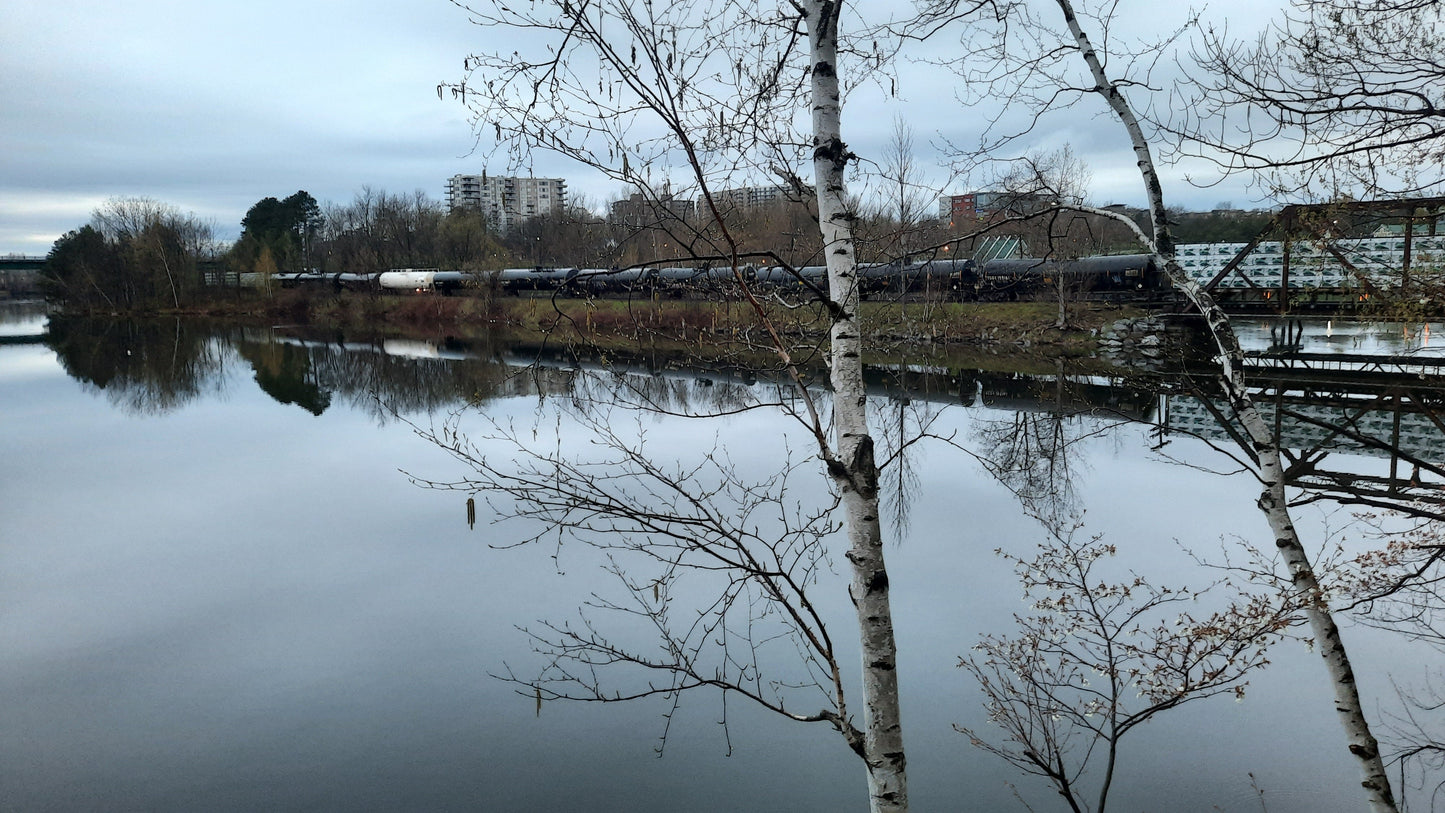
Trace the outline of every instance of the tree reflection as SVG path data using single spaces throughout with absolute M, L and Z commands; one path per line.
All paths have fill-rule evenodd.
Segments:
M 545 621 L 527 631 L 547 665 L 535 676 L 504 675 L 541 701 L 561 699 L 611 702 L 661 696 L 674 712 L 686 692 L 706 687 L 745 698 L 787 719 L 831 725 L 860 756 L 864 753 L 864 732 L 855 726 L 843 663 L 826 624 L 828 614 L 813 592 L 820 575 L 833 569 L 824 540 L 838 532 L 839 494 L 796 485 L 800 471 L 814 484 L 815 460 L 793 455 L 786 435 L 764 450 L 751 448 L 741 430 L 717 422 L 713 443 L 673 445 L 654 453 L 651 435 L 666 425 L 663 410 L 692 422 L 709 404 L 729 415 L 739 395 L 708 381 L 650 374 L 578 371 L 569 398 L 544 400 L 529 419 L 482 418 L 482 429 L 464 426 L 465 412 L 454 413 L 438 426 L 415 428 L 422 437 L 451 453 L 471 474 L 446 482 L 412 476 L 420 486 L 483 495 L 498 520 L 521 530 L 498 548 L 548 542 L 561 556 L 564 545 L 580 545 L 600 556 L 598 563 L 615 578 L 616 593 L 592 592 L 573 621 Z M 741 411 L 778 406 L 767 388 L 752 388 Z M 728 449 L 763 458 L 770 475 L 753 477 Z
M 827 646 L 815 581 L 831 566 L 823 553 L 800 554 L 804 538 L 832 532 L 826 514 L 836 497 L 795 474 L 817 460 L 782 448 L 759 449 L 756 437 L 730 434 L 729 421 L 745 422 L 754 408 L 796 410 L 777 370 L 670 358 L 663 354 L 500 345 L 488 341 L 363 339 L 258 329 L 215 331 L 199 323 L 57 320 L 49 340 L 68 372 L 125 409 L 149 412 L 177 409 L 232 382 L 255 380 L 272 398 L 317 412 L 341 406 L 383 419 L 449 412 L 462 404 L 480 404 L 489 415 L 533 407 L 538 424 L 496 425 L 494 461 L 522 449 L 547 454 L 525 484 L 529 494 L 554 494 L 550 510 L 588 534 L 616 531 L 609 545 L 591 548 L 615 579 L 616 592 L 587 602 L 582 615 L 531 628 L 538 647 L 556 659 L 540 680 L 544 697 L 600 697 L 610 691 L 665 694 L 675 702 L 674 690 L 726 682 L 772 709 L 855 733 L 841 722 L 858 701 L 832 684 L 836 647 Z M 1256 398 L 1279 440 L 1292 505 L 1336 503 L 1369 511 L 1380 532 L 1367 553 L 1323 586 L 1329 601 L 1374 623 L 1434 643 L 1443 627 L 1438 520 L 1442 512 L 1439 389 L 1424 379 L 1396 392 L 1303 392 L 1299 384 L 1254 382 Z M 899 362 L 867 372 L 883 480 L 897 524 L 906 524 L 907 498 L 925 468 L 919 438 L 940 437 L 970 451 L 1050 530 L 1048 545 L 1067 545 L 1086 558 L 1103 540 L 1052 536 L 1053 529 L 1073 529 L 1083 514 L 1088 442 L 1128 418 L 1149 419 L 1155 396 L 1140 380 L 1104 382 L 1073 376 L 974 371 Z M 1161 431 L 1189 432 L 1224 446 L 1241 435 L 1217 395 L 1184 395 L 1184 378 L 1155 373 L 1150 385 L 1172 393 Z M 1397 722 L 1396 753 L 1420 766 L 1441 749 L 1440 726 L 1431 714 L 1440 698 L 1401 681 L 1413 703 Z M 707 552 L 677 542 L 676 526 L 651 525 L 661 538 L 601 517 L 614 508 L 684 517 L 690 534 L 754 569 L 721 573 L 698 563 Z M 973 403 L 966 438 L 934 431 L 948 404 Z M 583 450 L 561 447 L 552 433 L 560 422 L 582 424 L 601 443 Z M 644 466 L 604 442 L 620 434 L 643 436 L 657 461 Z M 635 631 L 603 624 L 607 618 L 646 619 L 664 646 L 648 650 Z M 718 416 L 672 435 L 668 415 Z M 591 493 L 557 491 L 557 478 L 578 489 L 578 466 L 592 471 Z M 666 663 L 677 666 L 674 679 L 648 687 L 643 677 Z M 762 477 L 738 462 L 756 456 L 776 462 Z M 700 434 L 709 438 L 680 455 L 676 437 Z M 624 670 L 605 689 L 597 678 L 604 663 Z M 715 514 L 681 501 L 684 493 L 705 497 Z M 1000 648 L 1032 633 L 1022 625 L 1018 635 L 992 638 Z M 1040 674 L 1027 659 L 1015 658 L 1025 676 Z M 1233 453 L 1247 462 L 1251 449 L 1246 440 Z M 987 671 L 992 687 L 1003 686 L 1004 674 Z M 1027 708 L 1050 709 L 1041 699 Z
M 959 664 L 979 684 L 994 733 L 960 727 L 971 743 L 1023 772 L 1046 780 L 1072 810 L 1105 810 L 1119 765 L 1120 743 L 1130 731 L 1159 714 L 1190 702 L 1229 692 L 1241 698 L 1249 675 L 1267 665 L 1266 651 L 1287 629 L 1299 603 L 1278 601 L 1273 592 L 1239 590 L 1227 579 L 1198 590 L 1158 583 L 1112 562 L 1118 549 L 1098 535 L 1082 539 L 1084 506 L 1076 483 L 1087 469 L 1082 443 L 1132 420 L 1149 418 L 1147 410 L 1119 410 L 1120 405 L 1147 402 L 1118 393 L 1102 398 L 1077 391 L 1060 364 L 1053 378 L 1017 376 L 984 384 L 984 403 L 1015 408 L 1001 418 L 974 416 L 976 459 L 1019 500 L 1023 512 L 1040 522 L 1046 534 L 1033 557 L 995 550 L 1014 566 L 1031 611 L 1014 615 L 1014 632 L 986 635 Z M 1210 609 L 1200 610 L 1200 600 L 1208 594 Z
M 960 665 L 976 679 L 984 692 L 989 720 L 1002 730 L 1004 741 L 991 742 L 985 733 L 961 728 L 974 744 L 1024 772 L 1047 780 L 1073 810 L 1105 810 L 1118 764 L 1120 742 L 1131 731 L 1159 714 L 1189 702 L 1221 694 L 1243 697 L 1248 676 L 1267 665 L 1266 651 L 1287 629 L 1298 606 L 1280 603 L 1267 593 L 1226 596 L 1219 609 L 1200 611 L 1199 600 L 1227 583 L 1199 590 L 1159 585 L 1111 563 L 1118 550 L 1098 537 L 1079 540 L 1080 526 L 1050 527 L 1050 536 L 1030 559 L 999 552 L 1014 565 L 1031 612 L 1015 616 L 1017 631 L 1011 635 L 986 635 Z M 1084 777 L 1095 757 L 1101 763 L 1091 788 Z
M 1145 403 L 1123 387 L 1119 388 L 1120 397 L 1101 398 L 1083 391 L 1065 375 L 1061 360 L 1056 374 L 1049 377 L 998 377 L 983 391 L 986 405 L 1012 407 L 1016 410 L 999 418 L 978 415 L 973 422 L 978 461 L 994 478 L 1016 496 L 1025 512 L 1056 534 L 1078 522 L 1084 511 L 1077 483 L 1088 471 L 1087 462 L 1078 448 L 1081 443 L 1104 434 L 1133 419 L 1147 418 L 1147 411 L 1123 405 Z
M 194 319 L 106 319 L 52 316 L 47 340 L 68 375 L 105 394 L 118 407 L 135 413 L 158 414 L 182 408 L 203 394 L 224 389 L 238 359 L 248 367 L 259 388 L 281 404 L 295 404 L 318 416 L 338 400 L 381 421 L 388 420 L 392 410 L 410 413 L 446 410 L 461 402 L 482 402 L 496 397 L 536 390 L 567 392 L 570 374 L 555 369 L 523 383 L 487 339 L 441 342 L 371 338 L 352 340 L 340 335 L 322 337 L 258 328 L 225 328 Z
M 56 353 L 63 368 L 72 377 L 104 393 L 111 403 L 126 411 L 139 414 L 158 414 L 178 409 L 208 391 L 219 389 L 222 381 L 223 347 L 212 339 L 212 330 L 191 321 L 179 319 L 159 320 L 114 319 L 103 320 L 53 316 L 50 321 L 47 343 Z
M 1381 521 L 1381 544 L 1353 558 L 1322 562 L 1323 586 L 1299 585 L 1277 576 L 1272 554 L 1249 546 L 1249 563 L 1221 563 L 1237 597 L 1221 596 L 1234 633 L 1212 620 L 1188 650 L 1217 652 L 1216 632 L 1236 647 L 1276 638 L 1292 620 L 1311 613 L 1368 609 L 1371 623 L 1393 627 L 1422 640 L 1438 637 L 1444 578 L 1437 569 L 1445 549 L 1439 542 L 1441 468 L 1437 461 L 1443 425 L 1433 411 L 1438 396 L 1415 387 L 1376 389 L 1379 380 L 1364 376 L 1349 380 L 1335 371 L 1328 377 L 1330 392 L 1314 391 L 1297 380 L 1256 385 L 1252 395 L 1279 450 L 1290 507 L 1322 502 L 1385 509 L 1390 519 Z M 1100 658 L 1088 641 L 1109 639 L 1120 630 L 1110 625 L 1100 602 L 1093 583 L 1078 576 L 1099 561 L 1100 540 L 1080 545 L 1066 529 L 1077 529 L 1082 510 L 1075 487 L 1077 455 L 1068 453 L 1079 438 L 1070 435 L 1062 394 L 1056 405 L 976 422 L 980 460 L 1052 534 L 1039 559 L 1013 558 L 1026 585 L 1048 585 L 1053 598 L 1035 605 L 1036 614 L 1018 617 L 1018 635 L 985 637 L 978 654 L 963 661 L 985 689 L 993 719 L 1004 727 L 1006 742 L 996 746 L 970 730 L 973 741 L 1026 771 L 1047 778 L 1076 809 L 1084 808 L 1079 781 L 1096 745 L 1109 751 L 1097 804 L 1102 809 L 1112 774 L 1119 720 L 1131 719 L 1117 697 L 1108 700 L 1076 679 L 1086 671 L 1117 672 L 1120 664 Z M 1247 434 L 1225 399 L 1196 393 L 1192 399 L 1174 398 L 1160 418 L 1161 435 L 1180 430 L 1238 445 L 1232 456 L 1254 471 L 1259 427 Z M 1419 724 L 1426 711 L 1439 708 L 1440 696 L 1413 695 L 1413 712 L 1404 715 L 1414 738 L 1397 743 L 1397 753 L 1421 771 L 1445 751 Z M 1368 473 L 1356 462 L 1328 465 L 1339 452 L 1375 458 L 1388 473 Z M 1162 593 L 1138 580 L 1118 594 L 1146 604 Z M 1157 386 L 1193 388 L 1198 378 L 1156 374 Z M 1077 710 L 1099 711 L 1101 701 L 1109 711 L 1104 724 Z M 1338 650 L 1337 631 L 1319 643 L 1326 653 Z M 1400 516 L 1426 521 L 1403 534 Z M 1263 649 L 1242 661 L 1231 655 L 1230 667 L 1263 658 Z M 1189 698 L 1190 680 L 1179 680 L 1180 702 Z M 1008 388 L 993 403 L 1017 397 L 1018 388 Z M 1128 666 L 1131 685 L 1145 667 Z M 1145 640 L 1142 629 L 1133 631 L 1131 641 Z M 1353 685 L 1353 675 L 1346 664 L 1344 681 Z M 1226 674 L 1212 666 L 1209 675 Z M 1115 659 L 1123 650 L 1105 652 Z
M 1197 399 L 1218 424 L 1217 432 L 1239 444 L 1236 458 L 1261 467 L 1260 479 L 1270 487 L 1258 503 L 1279 534 L 1279 513 L 1293 544 L 1275 543 L 1287 558 L 1303 554 L 1288 511 L 1302 505 L 1325 503 L 1382 509 L 1382 517 L 1370 518 L 1377 529 L 1375 544 L 1350 558 L 1339 552 L 1309 569 L 1292 562 L 1289 577 L 1277 575 L 1274 549 L 1245 544 L 1247 562 L 1215 564 L 1260 584 L 1273 584 L 1283 602 L 1299 602 L 1301 615 L 1309 619 L 1337 691 L 1336 703 L 1352 742 L 1351 753 L 1376 765 L 1364 786 L 1378 790 L 1387 802 L 1382 753 L 1360 710 L 1354 668 L 1346 658 L 1334 614 L 1363 611 L 1373 625 L 1398 630 L 1418 639 L 1429 639 L 1441 597 L 1438 590 L 1440 545 L 1421 542 L 1420 528 L 1438 528 L 1442 469 L 1436 464 L 1442 424 L 1433 407 L 1439 396 L 1420 394 L 1414 382 L 1401 389 L 1399 381 L 1376 370 L 1310 372 L 1307 365 L 1284 381 L 1254 382 L 1255 426 L 1244 433 L 1240 409 L 1226 409 L 1207 398 Z M 1387 473 L 1361 472 L 1355 463 L 1331 472 L 1325 461 L 1340 451 L 1387 461 Z M 1419 740 L 1396 744 L 1397 758 L 1412 758 L 1421 770 L 1433 763 L 1421 756 L 1433 752 Z M 1263 475 L 1261 448 L 1274 450 L 1278 474 L 1272 479 Z M 1408 423 L 1423 424 L 1425 433 L 1401 431 Z M 1406 529 L 1409 522 L 1422 522 L 1413 533 Z
M 1085 429 L 1081 420 L 1071 420 L 1054 413 L 1032 413 L 1020 411 L 1006 418 L 981 420 L 975 424 L 975 432 L 980 444 L 978 458 L 988 471 L 1018 499 L 1026 512 L 1037 517 L 1048 528 L 1062 528 L 1077 520 L 1084 511 L 1075 481 L 1083 464 L 1069 451 L 1072 444 L 1095 433 Z
M 379 422 L 389 421 L 391 412 L 418 413 L 445 411 L 460 402 L 489 400 L 514 388 L 509 369 L 486 340 L 459 342 L 384 339 L 371 337 L 351 340 L 344 336 L 277 334 L 271 331 L 246 331 L 237 343 L 241 353 L 255 365 L 259 359 L 263 366 L 256 367 L 257 382 L 275 373 L 304 376 L 300 386 L 327 394 L 327 404 L 337 400 Z M 266 390 L 281 403 L 292 403 L 281 395 L 294 394 L 289 390 Z
M 38 320 L 43 321 L 49 311 L 49 307 L 45 302 L 36 300 L 6 300 L 0 299 L 0 326 L 19 324 L 32 323 Z
M 257 384 L 276 401 L 283 404 L 295 404 L 317 416 L 321 415 L 331 403 L 331 393 L 321 388 L 305 350 L 292 345 L 269 343 L 245 343 L 237 346 L 238 352 L 252 364 Z

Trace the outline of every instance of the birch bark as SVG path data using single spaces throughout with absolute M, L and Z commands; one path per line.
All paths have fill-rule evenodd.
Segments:
M 1290 515 L 1285 488 L 1285 475 L 1276 438 L 1254 404 L 1244 378 L 1243 353 L 1229 319 L 1211 296 L 1189 277 L 1176 262 L 1163 201 L 1162 189 L 1147 139 L 1126 98 L 1108 77 L 1099 57 L 1075 15 L 1071 0 L 1056 0 L 1096 84 L 1095 91 L 1104 97 L 1128 132 L 1146 188 L 1154 231 L 1153 246 L 1174 286 L 1184 294 L 1205 319 L 1221 368 L 1221 379 L 1229 402 L 1251 441 L 1263 488 L 1258 503 L 1275 537 L 1275 543 L 1285 561 L 1294 589 L 1307 599 L 1305 613 L 1331 681 L 1336 709 L 1345 729 L 1350 753 L 1358 760 L 1370 810 L 1395 812 L 1396 806 L 1378 746 L 1363 711 L 1353 670 L 1333 615 L 1323 595 L 1308 554 L 1300 540 Z
M 829 472 L 842 492 L 849 542 L 848 559 L 852 567 L 851 597 L 855 605 L 860 633 L 865 724 L 861 754 L 868 768 L 870 802 L 872 811 L 907 811 L 908 802 L 893 628 L 879 514 L 879 478 L 866 414 L 867 402 L 863 381 L 858 310 L 859 297 L 853 236 L 854 214 L 846 198 L 845 168 L 852 157 L 841 137 L 841 96 L 837 68 L 838 19 L 842 4 L 833 0 L 804 0 L 799 4 L 809 36 L 815 186 L 834 317 L 830 337 L 830 377 L 834 393 L 835 455 L 827 461 Z

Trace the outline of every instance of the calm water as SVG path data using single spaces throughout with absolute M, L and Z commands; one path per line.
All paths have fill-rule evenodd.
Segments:
M 528 377 L 506 362 L 536 353 L 481 345 L 356 341 L 168 323 L 141 327 L 77 325 L 52 330 L 51 344 L 0 343 L 0 774 L 0 808 L 7 810 L 866 810 L 862 768 L 832 730 L 773 718 L 736 698 L 692 694 L 665 730 L 667 703 L 543 705 L 493 675 L 533 675 L 545 665 L 518 628 L 574 618 L 589 594 L 615 595 L 616 583 L 578 546 L 497 549 L 523 532 L 511 524 L 465 523 L 464 495 L 416 488 L 402 472 L 448 481 L 468 472 L 387 411 L 428 426 L 475 395 L 484 400 L 462 425 L 480 436 L 483 417 L 565 429 L 560 444 L 586 453 L 563 396 L 610 387 L 553 367 Z M 976 689 L 956 664 L 984 632 L 1007 632 L 1026 604 L 998 546 L 1024 554 L 1044 533 L 1005 486 L 966 453 L 935 443 L 909 455 L 909 497 L 889 548 L 913 798 L 917 810 L 1020 809 L 1013 787 L 1042 811 L 1056 804 L 1045 787 L 971 747 L 954 724 L 987 730 Z M 906 410 L 881 398 L 880 423 L 934 416 L 932 429 L 987 457 L 1033 420 L 1075 442 L 1054 484 L 1052 510 L 1086 512 L 1087 530 L 1119 545 L 1122 565 L 1164 582 L 1207 583 L 1179 546 L 1211 551 L 1233 536 L 1268 542 L 1251 481 L 1210 472 L 1234 467 L 1200 440 L 1160 430 L 1162 398 L 1118 382 L 1075 382 L 1068 418 L 1049 416 L 1052 381 L 1010 375 L 923 371 Z M 1218 697 L 1166 714 L 1126 739 L 1112 803 L 1119 810 L 1260 810 L 1251 773 L 1272 812 L 1358 809 L 1355 778 L 1314 655 L 1286 642 L 1240 703 Z M 721 445 L 744 476 L 760 478 L 779 469 L 785 444 L 806 458 L 807 438 L 774 409 L 705 421 L 649 415 L 612 424 L 619 433 L 644 433 L 655 456 L 688 462 Z M 1345 631 L 1372 710 L 1396 707 L 1390 681 L 1420 685 L 1440 657 L 1391 635 L 1353 625 Z M 635 377 L 674 404 L 719 407 L 767 390 L 747 377 L 684 371 Z M 825 575 L 816 589 L 837 640 L 851 641 L 845 575 Z M 1382 471 L 1388 456 L 1335 452 L 1346 470 Z M 1318 540 L 1342 518 L 1308 508 L 1301 525 Z M 44 317 L 8 317 L 3 335 L 39 332 Z M 817 477 L 797 484 L 798 500 L 822 500 Z M 1104 417 L 1103 403 L 1148 423 Z

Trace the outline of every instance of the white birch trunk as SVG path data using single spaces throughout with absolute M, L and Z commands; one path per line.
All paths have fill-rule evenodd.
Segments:
M 830 375 L 834 393 L 834 417 L 837 451 L 827 468 L 841 489 L 850 548 L 847 554 L 853 573 L 850 592 L 856 609 L 861 641 L 863 698 L 865 706 L 864 737 L 861 753 L 867 765 L 872 811 L 907 811 L 908 803 L 896 664 L 896 652 L 878 506 L 878 474 L 867 419 L 858 318 L 858 292 L 852 228 L 854 215 L 847 206 L 844 172 L 850 156 L 841 137 L 841 99 L 837 70 L 837 34 L 840 3 L 833 0 L 806 0 L 801 4 L 809 36 L 815 181 L 822 241 L 826 258 L 833 311 L 830 350 Z
M 1378 744 L 1364 715 L 1355 677 L 1332 613 L 1322 594 L 1307 552 L 1301 543 L 1290 514 L 1285 489 L 1284 470 L 1276 437 L 1260 414 L 1248 392 L 1244 376 L 1242 351 L 1229 319 L 1212 297 L 1190 278 L 1176 262 L 1164 208 L 1162 189 L 1143 130 L 1124 96 L 1106 75 L 1101 61 L 1075 16 L 1070 0 L 1057 0 L 1068 26 L 1101 94 L 1127 129 L 1146 188 L 1154 227 L 1153 251 L 1160 256 L 1171 282 L 1194 304 L 1204 318 L 1217 349 L 1223 383 L 1231 406 L 1239 417 L 1252 444 L 1264 489 L 1257 503 L 1265 515 L 1289 571 L 1294 589 L 1304 598 L 1305 613 L 1331 681 L 1336 709 L 1346 732 L 1349 752 L 1358 760 L 1370 809 L 1378 813 L 1397 810 Z

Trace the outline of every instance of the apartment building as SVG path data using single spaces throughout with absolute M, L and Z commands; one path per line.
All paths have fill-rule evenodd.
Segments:
M 617 224 L 636 227 L 651 226 L 670 220 L 690 221 L 696 210 L 696 202 L 691 199 L 676 198 L 669 192 L 664 192 L 658 200 L 650 200 L 640 193 L 634 193 L 627 198 L 613 202 L 610 207 L 609 220 Z
M 749 187 L 721 190 L 715 193 L 714 198 L 721 209 L 728 210 L 749 210 L 783 203 L 789 200 L 789 191 L 787 187 L 775 185 Z
M 447 201 L 450 209 L 469 208 L 483 212 L 496 230 L 505 231 L 530 218 L 545 214 L 561 214 L 565 206 L 566 184 L 564 179 L 503 176 L 493 177 L 483 175 L 453 175 L 447 183 Z
M 939 217 L 959 227 L 993 219 L 997 216 L 1022 214 L 1035 210 L 1048 203 L 1048 198 L 1044 195 L 985 191 L 977 191 L 965 194 L 942 196 L 939 201 Z

